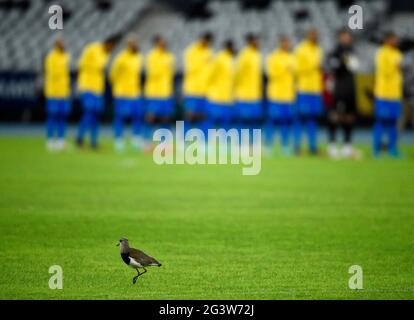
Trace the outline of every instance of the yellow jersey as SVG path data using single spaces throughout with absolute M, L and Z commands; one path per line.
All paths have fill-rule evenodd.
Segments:
M 105 87 L 105 68 L 108 61 L 109 56 L 105 50 L 103 43 L 92 43 L 87 46 L 84 50 L 80 58 L 79 65 L 78 85 L 78 89 L 82 92 L 91 92 L 97 94 L 103 94 Z
M 128 98 L 137 98 L 141 93 L 141 83 L 140 79 L 141 75 L 142 59 L 142 55 L 138 52 L 133 52 L 129 49 L 125 49 L 118 54 L 115 58 L 113 62 L 111 67 L 109 76 L 112 87 L 113 96 L 117 97 Z
M 234 60 L 232 54 L 227 50 L 223 50 L 217 54 L 210 66 L 208 81 L 207 97 L 209 101 L 217 103 L 229 104 L 233 103 L 234 97 L 234 77 L 235 73 L 234 66 Z
M 402 86 L 403 84 L 401 68 L 401 64 L 403 57 L 399 49 L 393 47 L 388 45 L 384 45 L 376 52 L 375 63 L 376 68 L 375 73 L 375 86 L 374 90 L 376 98 L 394 100 L 400 100 L 402 96 Z
M 294 75 L 295 65 L 295 59 L 293 53 L 280 49 L 276 49 L 267 57 L 266 66 L 268 78 L 267 91 L 268 99 L 272 101 L 292 103 L 295 99 L 295 79 Z
M 173 83 L 174 77 L 175 59 L 173 54 L 165 50 L 158 48 L 153 48 L 149 53 L 146 60 L 146 72 L 145 93 L 146 97 L 160 99 L 171 97 L 173 93 Z
M 261 100 L 262 96 L 262 86 L 261 53 L 255 48 L 251 46 L 248 46 L 242 50 L 239 55 L 236 62 L 235 96 L 236 99 L 240 101 L 256 101 Z
M 213 51 L 207 46 L 203 46 L 200 42 L 196 42 L 190 46 L 185 50 L 184 57 L 184 70 L 183 91 L 184 95 L 189 96 L 203 97 L 206 94 L 207 84 L 206 85 L 208 74 L 208 66 L 211 61 L 213 57 Z
M 297 87 L 300 92 L 309 93 L 321 93 L 323 89 L 323 80 L 321 68 L 322 60 L 323 56 L 322 49 L 318 45 L 311 42 L 307 40 L 305 40 L 298 45 L 295 51 L 296 68 L 297 76 Z
M 47 98 L 55 98 L 57 99 L 68 98 L 70 94 L 70 59 L 69 55 L 65 52 L 57 49 L 53 49 L 47 56 L 45 62 L 45 74 L 44 93 Z

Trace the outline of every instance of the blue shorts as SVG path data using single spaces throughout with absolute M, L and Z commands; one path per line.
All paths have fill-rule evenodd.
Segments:
M 61 115 L 66 116 L 70 113 L 71 105 L 70 100 L 68 99 L 64 99 L 48 98 L 46 102 L 46 105 L 47 113 L 51 115 Z
M 262 105 L 261 101 L 248 101 L 250 102 L 244 101 L 237 101 L 236 103 L 236 107 L 237 117 L 241 120 L 259 120 L 263 115 Z
M 287 102 L 281 102 L 269 101 L 268 104 L 268 118 L 272 120 L 292 120 L 294 117 L 294 102 L 289 103 Z
M 375 114 L 376 118 L 381 119 L 385 119 L 394 120 L 399 118 L 401 114 L 401 101 L 399 100 L 385 100 L 376 98 L 375 103 Z
M 297 115 L 304 116 L 320 116 L 322 113 L 323 109 L 322 102 L 322 98 L 320 94 L 299 93 L 297 99 L 296 107 L 296 111 Z
M 230 122 L 234 120 L 234 106 L 231 104 L 224 104 L 220 103 L 208 102 L 207 105 L 207 113 L 210 120 L 217 121 Z
M 144 105 L 141 98 L 115 98 L 115 109 L 114 111 L 115 115 L 125 117 L 141 117 L 143 118 L 145 114 Z
M 206 108 L 206 99 L 203 97 L 187 96 L 185 97 L 184 98 L 184 108 L 186 112 L 197 113 L 204 113 Z
M 80 97 L 82 108 L 84 112 L 89 111 L 91 111 L 99 113 L 103 111 L 103 107 L 104 105 L 103 101 L 103 97 L 102 95 L 98 95 L 90 92 L 84 92 L 80 94 Z
M 146 112 L 152 114 L 157 117 L 170 117 L 174 115 L 174 107 L 172 98 L 162 99 L 155 99 L 149 98 L 147 99 L 146 100 Z

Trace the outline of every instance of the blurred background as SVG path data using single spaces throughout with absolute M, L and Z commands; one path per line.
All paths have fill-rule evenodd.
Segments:
M 414 36 L 414 3 L 407 1 L 353 1 L 343 0 L 339 1 L 223 0 L 202 1 L 198 0 L 162 0 L 158 1 L 140 0 L 53 0 L 0 0 L 0 122 L 41 122 L 45 118 L 43 90 L 43 60 L 58 36 L 63 37 L 68 51 L 71 55 L 71 79 L 76 80 L 78 58 L 86 44 L 115 35 L 120 35 L 115 52 L 119 51 L 125 39 L 131 33 L 138 36 L 141 52 L 149 52 L 152 37 L 157 33 L 161 34 L 168 40 L 170 49 L 176 56 L 177 65 L 175 83 L 178 117 L 182 111 L 181 102 L 182 54 L 184 49 L 204 31 L 208 30 L 214 33 L 216 38 L 213 45 L 217 48 L 225 38 L 233 38 L 239 50 L 243 44 L 243 37 L 248 31 L 260 34 L 262 54 L 266 54 L 274 49 L 278 35 L 282 33 L 288 35 L 296 45 L 303 37 L 305 30 L 313 25 L 319 32 L 320 44 L 327 54 L 335 47 L 337 30 L 346 25 L 350 16 L 348 10 L 351 5 L 358 4 L 363 8 L 363 30 L 354 31 L 356 53 L 361 62 L 357 77 L 357 103 L 360 125 L 371 125 L 372 101 L 370 93 L 372 89 L 374 65 L 373 58 L 384 30 L 394 30 L 401 38 L 401 49 L 406 52 L 413 48 Z M 48 10 L 53 3 L 63 7 L 63 30 L 51 30 L 48 26 L 49 15 Z M 81 113 L 74 80 L 72 94 L 73 106 L 70 121 L 77 121 Z M 110 121 L 112 114 L 110 91 L 107 89 L 104 121 Z

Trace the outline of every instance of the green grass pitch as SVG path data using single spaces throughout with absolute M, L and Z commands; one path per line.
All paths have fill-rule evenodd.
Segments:
M 192 166 L 186 165 L 156 166 L 149 155 L 140 155 L 129 151 L 122 155 L 112 152 L 111 140 L 106 140 L 103 149 L 97 153 L 73 149 L 61 154 L 46 153 L 41 137 L 4 137 L 0 138 L 0 299 L 414 299 L 414 153 L 411 147 L 405 147 L 406 158 L 401 160 L 382 159 L 373 161 L 367 154 L 362 161 L 332 161 L 322 158 L 263 159 L 261 173 L 257 176 L 241 176 L 241 166 L 221 165 Z M 140 248 L 163 263 L 161 268 L 152 268 L 133 285 L 131 280 L 135 272 L 122 263 L 116 243 L 121 236 L 128 237 L 132 246 Z M 363 268 L 363 290 L 353 291 L 348 288 L 348 268 L 355 263 Z M 63 290 L 49 290 L 49 267 L 56 264 L 63 267 Z

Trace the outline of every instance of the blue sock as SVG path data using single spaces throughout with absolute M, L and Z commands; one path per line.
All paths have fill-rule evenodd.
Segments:
M 397 121 L 393 119 L 392 119 L 388 121 L 387 125 L 388 139 L 389 147 L 388 151 L 391 156 L 398 156 L 398 151 L 397 142 L 398 138 Z
M 254 140 L 253 139 L 253 130 L 256 129 L 262 129 L 262 124 L 261 126 L 260 120 L 256 119 L 254 119 L 254 120 L 250 122 L 249 127 L 250 137 L 249 137 L 251 145 L 252 144 Z
M 143 135 L 144 128 L 144 122 L 142 118 L 143 117 L 136 116 L 132 119 L 132 123 L 133 135 L 136 136 Z
M 289 136 L 290 126 L 288 122 L 287 121 L 283 121 L 280 126 L 281 138 L 281 144 L 283 149 L 287 149 L 289 146 Z
M 210 124 L 209 125 L 209 120 L 207 118 L 203 118 L 205 119 L 201 120 L 200 124 L 200 128 L 203 132 L 206 137 L 207 137 L 208 133 L 208 129 Z
M 317 151 L 317 131 L 318 127 L 316 119 L 314 117 L 310 117 L 307 121 L 307 131 L 309 147 L 309 151 L 312 153 L 316 153 Z
M 54 133 L 56 125 L 56 116 L 51 114 L 48 114 L 46 122 L 46 134 L 48 139 L 52 139 L 54 137 Z
M 90 115 L 90 126 L 91 142 L 91 146 L 95 149 L 98 145 L 99 124 L 98 119 L 98 114 L 95 112 L 91 112 Z
M 273 119 L 268 119 L 265 125 L 265 131 L 264 129 L 265 137 L 265 145 L 268 147 L 272 147 L 274 143 L 275 124 L 274 123 Z
M 184 123 L 184 134 L 185 134 L 191 129 L 195 127 L 193 123 L 191 123 L 193 122 L 189 120 L 185 120 Z
M 123 116 L 120 114 L 116 114 L 114 118 L 114 129 L 115 139 L 121 139 L 123 135 L 123 131 L 124 121 Z
M 78 139 L 79 141 L 83 141 L 85 133 L 87 132 L 90 127 L 91 117 L 91 112 L 89 111 L 84 111 L 79 125 L 78 134 Z
M 60 139 L 64 139 L 66 131 L 66 115 L 62 113 L 63 114 L 60 114 L 57 121 L 57 125 L 58 137 Z
M 295 119 L 293 126 L 294 132 L 294 148 L 297 153 L 300 149 L 301 145 L 301 136 L 302 126 L 301 119 Z
M 151 141 L 152 139 L 152 135 L 153 129 L 152 131 L 153 124 L 151 123 L 145 122 L 144 125 L 143 129 L 144 139 L 148 141 Z
M 381 119 L 377 119 L 374 124 L 373 137 L 373 152 L 374 156 L 378 156 L 380 152 L 381 148 L 382 133 L 384 128 L 383 127 L 383 122 Z

